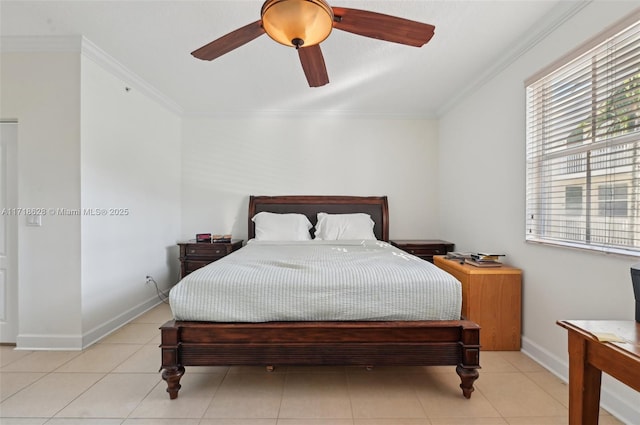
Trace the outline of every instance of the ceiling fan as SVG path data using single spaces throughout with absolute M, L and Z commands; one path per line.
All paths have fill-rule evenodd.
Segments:
M 211 61 L 249 42 L 266 32 L 274 40 L 284 45 L 294 47 L 298 52 L 302 67 L 310 87 L 318 87 L 327 84 L 329 80 L 323 55 L 319 44 L 327 38 L 333 28 L 363 36 L 418 47 L 424 46 L 433 36 L 435 27 L 432 25 L 374 12 L 350 8 L 332 7 L 325 0 L 266 0 L 261 8 L 261 19 L 229 33 L 190 53 L 196 58 Z

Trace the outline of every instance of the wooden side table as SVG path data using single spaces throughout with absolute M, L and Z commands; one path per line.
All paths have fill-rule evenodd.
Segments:
M 563 320 L 556 323 L 568 331 L 569 373 L 569 425 L 594 425 L 598 424 L 600 397 L 601 376 L 603 371 L 636 390 L 640 392 L 640 323 L 633 321 L 613 321 Z M 622 342 L 608 342 L 602 337 L 607 334 L 618 337 Z
M 441 240 L 395 240 L 390 240 L 390 244 L 402 250 L 425 260 L 433 263 L 433 255 L 443 255 L 454 250 L 454 245 L 453 243 Z
M 212 262 L 217 260 L 242 247 L 243 240 L 233 240 L 229 243 L 221 243 L 199 242 L 193 241 L 178 243 L 180 250 L 181 272 L 181 279 L 190 273 Z
M 482 349 L 490 351 L 495 350 L 521 350 L 521 324 L 522 270 L 504 265 L 499 267 L 481 268 L 447 259 L 443 256 L 434 256 L 435 265 L 456 277 L 462 283 L 462 314 L 466 319 L 474 321 L 481 326 L 480 339 Z

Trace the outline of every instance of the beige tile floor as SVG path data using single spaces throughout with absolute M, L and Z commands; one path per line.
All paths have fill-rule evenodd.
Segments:
M 170 400 L 158 370 L 160 360 L 158 326 L 171 317 L 167 304 L 162 304 L 83 352 L 37 351 L 17 351 L 10 347 L 0 347 L 0 423 L 4 425 L 72 425 L 76 424 L 99 425 L 348 425 L 556 425 L 567 423 L 568 390 L 564 383 L 520 352 L 482 352 L 481 357 L 482 368 L 471 399 L 467 400 L 461 394 L 458 377 L 452 367 L 393 367 L 375 368 L 371 371 L 353 367 L 300 367 L 278 368 L 271 373 L 259 367 L 223 367 L 187 368 L 178 400 Z M 604 425 L 620 424 L 615 418 L 602 409 L 600 423 Z

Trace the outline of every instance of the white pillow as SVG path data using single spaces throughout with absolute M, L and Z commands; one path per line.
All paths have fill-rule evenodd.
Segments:
M 251 219 L 255 224 L 255 239 L 266 241 L 291 241 L 310 240 L 311 238 L 309 230 L 313 227 L 311 223 L 305 215 L 292 213 L 282 214 L 266 212 L 260 212 Z
M 321 240 L 355 240 L 359 239 L 368 240 L 375 240 L 376 238 L 373 231 L 374 223 L 369 214 L 362 213 L 344 214 L 336 214 L 318 213 L 315 235 L 315 238 Z

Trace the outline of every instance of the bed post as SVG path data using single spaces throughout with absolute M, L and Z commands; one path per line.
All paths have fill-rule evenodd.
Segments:
M 461 346 L 461 361 L 455 369 L 461 380 L 460 388 L 462 389 L 464 397 L 469 399 L 474 389 L 473 385 L 479 374 L 477 369 L 480 369 L 479 361 L 480 343 L 479 345 L 480 327 L 476 323 L 468 321 L 463 321 L 461 338 L 459 343 Z
M 186 369 L 179 363 L 179 328 L 175 326 L 175 321 L 172 320 L 161 326 L 161 361 L 162 379 L 167 382 L 167 391 L 170 395 L 170 399 L 174 399 L 178 397 L 178 391 L 181 389 L 180 380 Z

